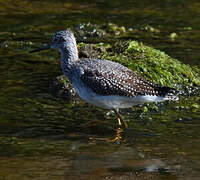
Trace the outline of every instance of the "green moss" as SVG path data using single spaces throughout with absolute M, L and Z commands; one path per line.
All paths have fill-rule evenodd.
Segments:
M 79 48 L 86 45 L 87 44 L 82 42 L 78 44 L 78 48 Z
M 178 88 L 182 90 L 187 88 L 186 87 L 200 87 L 200 69 L 196 67 L 192 67 L 188 65 L 184 64 L 177 60 L 172 58 L 163 52 L 162 52 L 151 47 L 145 45 L 136 41 L 130 41 L 125 43 L 117 43 L 108 51 L 102 56 L 102 58 L 112 60 L 120 63 L 126 66 L 131 69 L 138 74 L 147 79 L 155 83 L 162 84 L 160 85 L 173 87 Z

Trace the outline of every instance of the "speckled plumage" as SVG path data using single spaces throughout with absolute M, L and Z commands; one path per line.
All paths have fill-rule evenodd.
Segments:
M 77 63 L 77 66 L 82 68 L 84 72 L 80 77 L 81 80 L 90 88 L 97 94 L 106 96 L 109 95 L 113 95 L 126 96 L 132 98 L 139 95 L 165 96 L 168 92 L 171 89 L 166 88 L 164 89 L 142 78 L 136 74 L 132 71 L 118 63 L 113 62 L 105 60 L 91 59 L 83 59 L 83 60 Z
M 54 48 L 59 50 L 61 54 L 61 66 L 63 74 L 68 78 L 79 96 L 83 99 L 89 103 L 103 108 L 110 109 L 126 108 L 137 104 L 141 104 L 145 102 L 159 101 L 168 100 L 177 100 L 176 90 L 168 87 L 162 87 L 156 84 L 150 82 L 139 76 L 129 69 L 118 63 L 106 60 L 90 59 L 87 58 L 83 59 L 78 59 L 78 52 L 74 35 L 71 31 L 66 30 L 58 32 L 56 34 L 52 39 L 52 43 L 48 47 Z M 46 47 L 38 49 L 39 50 L 47 48 Z

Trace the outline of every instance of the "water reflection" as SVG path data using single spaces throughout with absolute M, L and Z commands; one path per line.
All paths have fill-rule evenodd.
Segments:
M 110 146 L 111 151 L 102 152 L 102 153 L 95 149 L 91 150 L 82 152 L 82 151 L 76 156 L 71 165 L 69 170 L 64 173 L 66 178 L 78 179 L 76 178 L 85 179 L 127 179 L 163 179 L 161 178 L 177 179 L 182 174 L 180 170 L 182 167 L 174 165 L 171 166 L 169 165 L 161 159 L 157 159 L 149 157 L 144 157 L 144 153 L 141 158 L 141 154 L 142 153 L 131 147 L 125 146 L 116 147 L 118 146 Z M 95 159 L 93 153 L 95 153 Z

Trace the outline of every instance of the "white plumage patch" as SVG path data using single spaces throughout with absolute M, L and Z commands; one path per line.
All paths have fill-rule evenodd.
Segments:
M 136 105 L 143 104 L 146 102 L 157 102 L 161 101 L 170 100 L 169 98 L 160 96 L 153 96 L 147 95 L 137 96 L 132 98 L 120 96 L 114 95 L 110 95 L 112 96 L 96 96 L 90 97 L 88 103 L 92 104 L 98 107 L 105 108 L 103 109 L 124 108 L 128 108 Z
M 172 99 L 172 97 L 155 96 L 147 95 L 139 95 L 135 97 L 130 97 L 115 95 L 110 95 L 106 96 L 98 95 L 97 94 L 92 92 L 88 92 L 88 89 L 86 89 L 82 87 L 81 89 L 79 88 L 75 88 L 78 95 L 85 101 L 95 106 L 105 109 L 128 108 L 136 105 L 143 104 L 146 102 L 156 102 L 168 100 L 177 100 L 176 98 Z

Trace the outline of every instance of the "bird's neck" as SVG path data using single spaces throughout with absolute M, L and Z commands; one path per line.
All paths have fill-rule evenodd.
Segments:
M 78 61 L 79 61 L 78 52 L 77 48 L 76 43 L 74 44 L 69 46 L 65 46 L 65 47 L 59 50 L 61 54 L 61 67 L 63 74 L 67 76 L 68 77 L 70 76 L 71 72 L 71 70 L 74 64 Z

